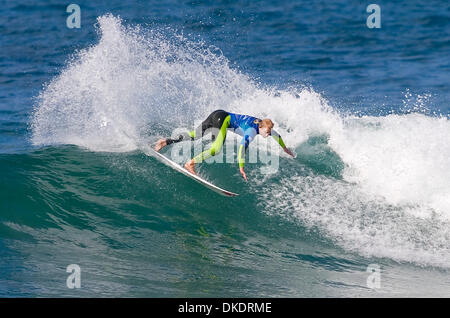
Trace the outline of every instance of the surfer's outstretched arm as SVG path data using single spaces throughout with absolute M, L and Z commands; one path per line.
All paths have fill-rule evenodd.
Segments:
M 248 141 L 246 144 L 245 141 L 245 135 L 243 139 L 244 144 L 241 142 L 238 153 L 238 159 L 240 172 L 246 182 L 247 180 L 247 178 L 244 170 L 245 160 L 245 156 L 246 150 L 248 146 Z
M 273 129 L 271 131 L 271 135 L 275 140 L 283 149 L 286 153 L 293 157 L 295 157 L 294 153 L 288 148 L 286 146 L 283 140 L 279 134 Z
M 245 131 L 244 136 L 241 141 L 238 152 L 238 160 L 240 172 L 244 179 L 247 181 L 247 178 L 244 170 L 245 160 L 245 154 L 249 144 L 254 138 L 257 134 L 255 129 L 251 128 L 249 128 L 249 129 Z

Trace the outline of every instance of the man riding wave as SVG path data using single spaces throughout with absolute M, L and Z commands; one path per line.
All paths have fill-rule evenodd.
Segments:
M 269 119 L 260 119 L 255 117 L 227 112 L 223 110 L 216 110 L 209 115 L 196 129 L 179 135 L 176 139 L 164 138 L 157 141 L 154 150 L 158 152 L 164 147 L 173 143 L 188 140 L 195 140 L 203 137 L 207 129 L 212 129 L 212 138 L 214 141 L 210 148 L 197 155 L 183 166 L 191 173 L 196 174 L 195 169 L 195 164 L 201 162 L 206 159 L 219 153 L 226 139 L 227 129 L 233 129 L 233 131 L 243 137 L 239 146 L 238 157 L 240 172 L 245 180 L 248 181 L 244 170 L 245 156 L 246 151 L 250 142 L 259 134 L 265 138 L 272 136 L 284 150 L 288 154 L 294 158 L 294 154 L 285 145 L 280 135 L 273 129 L 274 123 Z

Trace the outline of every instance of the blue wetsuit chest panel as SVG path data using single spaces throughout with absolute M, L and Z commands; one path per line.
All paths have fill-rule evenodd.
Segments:
M 230 124 L 229 128 L 233 128 L 234 132 L 242 136 L 241 144 L 244 145 L 245 149 L 247 148 L 249 144 L 259 132 L 259 125 L 260 119 L 252 116 L 237 114 L 233 113 L 229 113 L 230 117 Z
M 237 114 L 233 113 L 229 113 L 230 117 L 230 128 L 234 129 L 234 132 L 240 134 L 238 135 L 244 136 L 246 131 L 250 128 L 254 129 L 256 134 L 260 133 L 259 132 L 259 123 L 261 120 L 255 117 L 250 116 L 246 115 Z

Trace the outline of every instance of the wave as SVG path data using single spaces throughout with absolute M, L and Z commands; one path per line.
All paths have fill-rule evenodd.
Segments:
M 107 15 L 98 18 L 99 43 L 75 53 L 62 71 L 42 91 L 37 99 L 30 126 L 32 132 L 31 141 L 35 146 L 72 144 L 97 152 L 121 152 L 140 151 L 159 136 L 170 134 L 173 128 L 191 128 L 215 108 L 271 118 L 288 146 L 295 148 L 298 154 L 296 161 L 283 158 L 276 174 L 263 173 L 264 166 L 252 168 L 251 175 L 253 181 L 249 186 L 257 200 L 260 211 L 300 223 L 307 228 L 314 228 L 341 247 L 368 256 L 382 257 L 425 265 L 448 267 L 450 262 L 450 146 L 446 138 L 450 133 L 450 124 L 448 118 L 427 116 L 421 113 L 395 114 L 381 117 L 344 114 L 335 110 L 323 96 L 309 87 L 281 89 L 265 86 L 230 65 L 219 49 L 194 41 L 173 30 L 147 29 L 141 26 L 128 26 L 118 17 Z

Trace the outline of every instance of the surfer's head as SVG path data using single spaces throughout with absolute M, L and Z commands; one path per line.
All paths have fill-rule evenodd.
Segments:
M 272 127 L 273 129 L 274 124 L 271 119 L 266 118 L 266 119 L 261 120 L 259 124 L 259 134 L 261 134 L 264 138 L 268 137 L 271 133 Z

